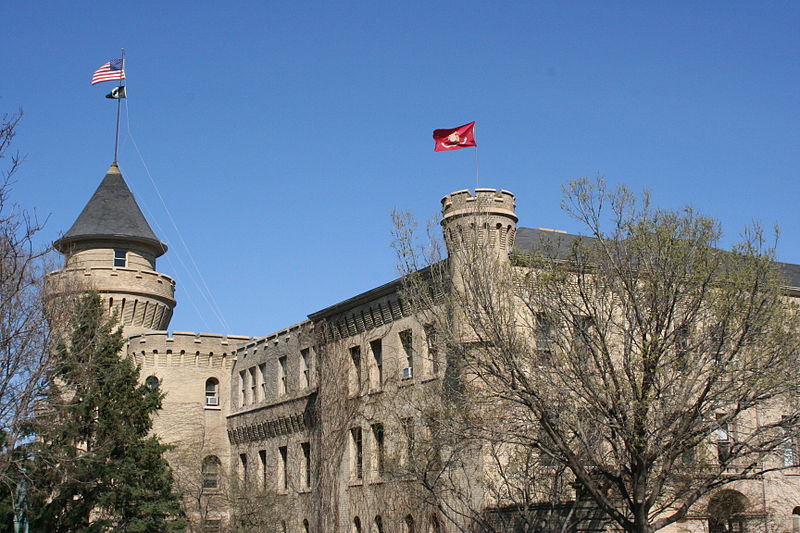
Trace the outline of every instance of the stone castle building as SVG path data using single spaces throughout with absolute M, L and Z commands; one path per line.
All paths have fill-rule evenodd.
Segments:
M 167 394 L 153 428 L 163 441 L 177 446 L 169 457 L 196 531 L 226 531 L 235 512 L 243 530 L 294 533 L 351 531 L 357 533 L 456 531 L 434 507 L 424 505 L 411 479 L 398 479 L 388 473 L 415 453 L 433 454 L 412 448 L 431 433 L 423 413 L 405 397 L 422 396 L 445 381 L 452 362 L 436 345 L 435 332 L 403 303 L 401 282 L 396 280 L 308 315 L 308 320 L 267 335 L 245 336 L 167 331 L 175 304 L 175 280 L 157 270 L 156 260 L 167 251 L 142 214 L 117 165 L 113 164 L 72 227 L 53 246 L 66 257 L 64 269 L 49 274 L 51 283 L 76 280 L 97 290 L 128 336 L 126 352 L 140 366 L 142 380 Z M 442 200 L 443 226 L 451 260 L 457 261 L 462 240 L 476 234 L 505 262 L 513 249 L 531 250 L 554 230 L 519 228 L 514 195 L 505 190 L 481 189 L 451 193 Z M 741 507 L 736 516 L 743 520 L 774 520 L 773 532 L 798 531 L 800 515 L 800 471 L 793 469 L 725 490 Z M 673 531 L 708 531 L 708 506 L 669 528 Z M 785 266 L 795 295 L 800 291 L 800 265 Z M 500 512 L 495 502 L 482 495 L 472 495 L 474 507 Z M 475 232 L 474 206 L 480 203 L 485 211 L 483 231 Z M 573 529 L 603 528 L 587 519 Z M 730 522 L 733 533 L 743 533 L 743 522 Z

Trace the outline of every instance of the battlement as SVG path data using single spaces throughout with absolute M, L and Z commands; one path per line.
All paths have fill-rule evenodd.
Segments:
M 468 190 L 460 190 L 444 196 L 441 201 L 442 205 L 443 225 L 449 220 L 460 216 L 481 214 L 492 215 L 503 215 L 512 218 L 515 223 L 517 219 L 515 212 L 515 198 L 514 194 L 506 190 L 486 188 L 477 188 L 474 195 Z
M 172 332 L 162 331 L 158 332 L 136 334 L 129 337 L 127 351 L 129 356 L 134 358 L 135 362 L 144 368 L 149 367 L 206 367 L 229 368 L 235 359 L 234 350 L 253 338 L 245 336 L 187 332 Z
M 70 289 L 72 284 L 79 290 L 83 290 L 88 287 L 103 292 L 116 292 L 145 295 L 159 297 L 175 305 L 174 299 L 175 281 L 169 276 L 155 271 L 106 266 L 95 266 L 91 267 L 66 268 L 48 273 L 46 277 L 47 284 L 55 291 Z
M 294 341 L 295 345 L 303 344 L 303 342 L 311 330 L 311 321 L 304 321 L 274 333 L 261 337 L 248 339 L 250 342 L 244 343 L 238 346 L 235 351 L 237 358 L 245 359 L 250 355 L 254 356 L 263 351 L 279 346 L 288 344 Z
M 513 247 L 516 231 L 515 197 L 513 193 L 499 189 L 477 188 L 474 195 L 468 190 L 457 191 L 442 198 L 442 224 L 448 252 L 451 258 L 460 250 L 464 251 L 474 246 L 486 246 L 497 251 L 499 258 L 506 257 Z

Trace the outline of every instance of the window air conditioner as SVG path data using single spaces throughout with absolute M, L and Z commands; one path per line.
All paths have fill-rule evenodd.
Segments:
M 406 367 L 402 369 L 402 379 L 411 379 L 413 375 L 413 368 L 411 367 Z
M 206 405 L 209 406 L 218 406 L 219 404 L 219 399 L 216 397 L 206 397 Z

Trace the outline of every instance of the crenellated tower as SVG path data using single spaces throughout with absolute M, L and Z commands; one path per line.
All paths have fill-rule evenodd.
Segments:
M 124 335 L 167 330 L 176 302 L 174 298 L 175 284 L 173 279 L 156 271 L 156 259 L 167 251 L 167 246 L 157 238 L 141 211 L 115 162 L 111 166 L 97 189 L 67 233 L 55 242 L 54 247 L 66 257 L 64 269 L 49 274 L 47 281 L 51 292 L 92 289 L 98 291 L 109 312 L 115 314 L 123 325 Z
M 474 195 L 468 190 L 462 190 L 451 193 L 442 198 L 442 225 L 449 258 L 454 259 L 476 246 L 496 252 L 498 260 L 506 260 L 513 247 L 518 219 L 515 213 L 515 197 L 510 191 L 486 188 L 477 188 Z

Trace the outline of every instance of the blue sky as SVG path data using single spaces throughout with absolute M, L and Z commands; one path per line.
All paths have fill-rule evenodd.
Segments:
M 434 154 L 430 131 L 477 120 L 481 186 L 504 188 L 516 193 L 520 225 L 581 231 L 559 208 L 562 184 L 575 177 L 602 175 L 610 182 L 650 190 L 657 205 L 674 209 L 689 204 L 722 222 L 728 247 L 752 221 L 781 226 L 778 258 L 800 264 L 799 168 L 800 2 L 307 2 L 38 2 L 7 0 L 0 7 L 4 25 L 0 72 L 0 112 L 25 109 L 14 147 L 28 156 L 13 197 L 48 221 L 40 243 L 47 244 L 69 228 L 113 160 L 114 102 L 103 98 L 114 83 L 89 86 L 91 72 L 126 48 L 129 99 L 124 107 L 119 165 L 155 230 L 172 248 L 157 267 L 178 281 L 178 306 L 170 329 L 262 335 L 287 327 L 313 312 L 395 278 L 389 217 L 392 208 L 411 210 L 422 220 L 436 215 L 442 195 L 475 185 L 475 153 L 470 149 Z M 204 282 L 223 313 L 223 325 L 201 294 Z M 191 272 L 196 262 L 204 281 Z

